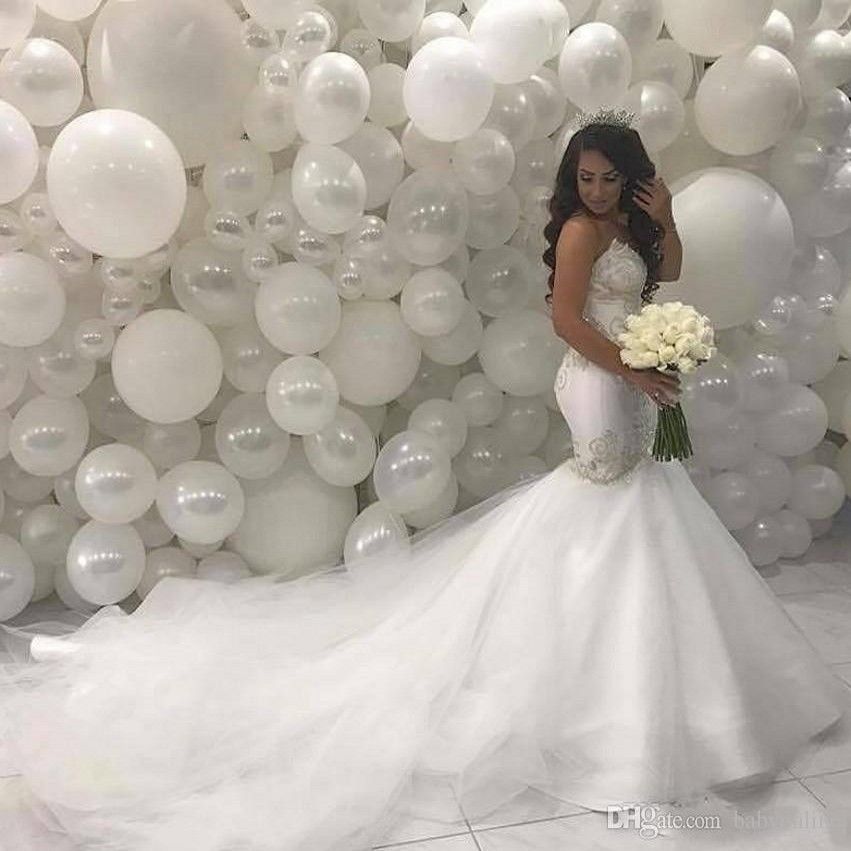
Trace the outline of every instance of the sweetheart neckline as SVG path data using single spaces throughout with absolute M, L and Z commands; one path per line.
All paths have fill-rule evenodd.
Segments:
M 643 259 L 638 251 L 627 241 L 623 240 L 618 237 L 614 237 L 601 255 L 597 259 L 598 261 L 617 243 L 628 248 L 641 259 Z

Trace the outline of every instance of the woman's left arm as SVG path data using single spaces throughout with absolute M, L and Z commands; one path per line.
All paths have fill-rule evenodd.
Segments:
M 633 199 L 637 206 L 645 210 L 652 220 L 663 229 L 661 248 L 663 255 L 658 277 L 659 281 L 678 281 L 681 272 L 682 254 L 682 245 L 677 232 L 672 212 L 670 193 L 662 178 L 639 181 L 639 187 L 633 192 Z

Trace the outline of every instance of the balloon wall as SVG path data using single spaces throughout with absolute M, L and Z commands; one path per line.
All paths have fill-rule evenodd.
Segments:
M 697 486 L 758 565 L 801 554 L 828 529 L 851 486 L 851 293 L 851 134 L 849 0 L 552 0 L 236 0 L 4 0 L 0 13 L 0 621 L 55 592 L 67 606 L 83 610 L 144 597 L 164 575 L 193 575 L 222 583 L 270 571 L 291 577 L 393 547 L 403 553 L 411 535 L 522 479 L 553 469 L 572 451 L 551 385 L 564 349 L 547 314 L 543 232 L 553 180 L 577 110 L 624 106 L 637 114 L 637 127 L 670 188 L 685 252 L 681 279 L 661 286 L 656 301 L 682 299 L 709 315 L 719 331 L 720 356 L 684 381 L 683 399 L 697 453 L 687 466 Z

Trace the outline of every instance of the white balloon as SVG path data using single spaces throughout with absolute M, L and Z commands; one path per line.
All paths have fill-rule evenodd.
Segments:
M 409 542 L 408 532 L 404 520 L 380 501 L 375 501 L 359 513 L 347 531 L 344 543 L 344 560 L 347 567 L 356 566 L 358 560 L 373 557 L 380 554 L 402 554 L 407 549 Z
M 194 558 L 184 550 L 179 547 L 172 546 L 153 549 L 147 554 L 145 569 L 141 579 L 136 589 L 136 593 L 143 600 L 161 579 L 168 576 L 185 577 L 194 577 L 196 572 L 196 563 Z
M 368 111 L 368 117 L 370 121 L 377 125 L 385 127 L 395 127 L 408 119 L 402 94 L 405 76 L 405 69 L 395 63 L 382 63 L 368 71 L 368 79 L 371 95 Z
M 101 605 L 110 605 L 118 602 L 131 594 L 141 580 L 145 567 L 145 549 L 139 534 L 132 526 L 123 524 L 108 524 L 92 520 L 79 529 L 72 540 L 68 550 L 66 563 L 67 577 L 74 591 L 86 601 Z
M 14 617 L 24 610 L 32 598 L 36 582 L 35 569 L 31 559 L 19 542 L 8 534 L 0 533 L 0 621 L 5 621 Z
M 70 121 L 55 140 L 47 165 L 47 187 L 54 213 L 64 230 L 75 240 L 90 250 L 109 257 L 139 257 L 160 247 L 175 233 L 182 217 L 186 201 L 186 182 L 183 163 L 171 140 L 153 122 L 126 110 L 104 109 L 85 113 Z
M 343 406 L 338 405 L 334 419 L 324 427 L 305 436 L 302 443 L 307 460 L 319 476 L 331 484 L 339 486 L 352 486 L 366 479 L 373 467 L 377 451 L 375 438 L 370 428 L 359 414 Z
M 156 504 L 164 522 L 175 534 L 192 543 L 211 544 L 221 541 L 234 531 L 242 519 L 245 503 L 243 490 L 235 476 L 220 464 L 207 461 L 195 460 L 177 465 L 162 476 L 157 487 Z
M 417 510 L 423 508 L 439 496 L 446 484 L 452 468 L 449 456 L 443 446 L 430 434 L 410 429 L 398 433 L 384 445 L 378 455 L 373 472 L 373 479 L 377 496 L 390 509 L 397 512 Z
M 359 130 L 338 146 L 351 156 L 363 174 L 366 185 L 365 209 L 370 210 L 385 205 L 405 175 L 403 150 L 393 133 L 385 128 L 366 122 Z
M 249 140 L 234 140 L 216 148 L 210 155 L 204 168 L 202 183 L 205 194 L 213 207 L 227 210 L 240 214 L 255 213 L 269 193 L 273 182 L 273 164 L 269 154 Z
M 150 460 L 141 452 L 133 447 L 118 443 L 98 447 L 83 458 L 78 465 L 75 480 L 75 491 L 81 507 L 94 519 L 106 523 L 128 523 L 141 517 L 151 506 L 156 495 L 157 483 L 156 472 Z
M 199 579 L 229 583 L 250 577 L 251 573 L 244 559 L 236 553 L 225 551 L 218 551 L 202 558 L 196 567 L 196 574 Z
M 35 0 L 7 0 L 0 7 L 0 49 L 5 49 L 11 47 L 29 34 L 32 29 L 36 16 L 36 7 Z
M 334 144 L 351 136 L 359 127 L 366 117 L 370 96 L 369 81 L 363 68 L 351 57 L 346 54 L 332 51 L 316 57 L 300 73 L 295 101 L 295 122 L 301 136 L 308 141 L 326 144 Z
M 0 344 L 16 347 L 34 346 L 44 342 L 56 332 L 62 321 L 66 306 L 66 294 L 54 270 L 45 260 L 25 252 L 15 252 L 0 255 Z
M 301 435 L 313 433 L 323 428 L 333 420 L 340 399 L 335 376 L 325 363 L 315 357 L 303 356 L 294 356 L 282 362 L 270 374 L 266 389 L 266 402 L 271 416 L 281 429 L 291 433 Z
M 468 40 L 455 37 L 442 37 L 428 43 L 413 56 L 408 65 L 403 88 L 403 99 L 408 113 L 423 135 L 438 141 L 456 141 L 470 135 L 482 125 L 489 112 L 494 97 L 494 81 L 487 69 L 482 54 L 476 46 Z
M 716 56 L 747 43 L 756 35 L 768 16 L 773 4 L 772 0 L 749 0 L 743 3 L 725 3 L 721 10 L 716 0 L 663 0 L 664 20 L 671 37 L 687 50 L 702 56 Z
M 631 87 L 622 102 L 623 107 L 635 113 L 636 117 L 633 126 L 639 134 L 648 152 L 657 152 L 667 147 L 675 141 L 682 131 L 685 121 L 685 109 L 680 95 L 669 84 L 658 81 L 643 81 Z
M 592 110 L 606 104 L 617 103 L 627 91 L 632 73 L 632 59 L 630 49 L 624 37 L 609 23 L 592 22 L 581 25 L 571 32 L 565 43 L 559 58 L 559 76 L 564 93 L 570 101 L 583 110 Z
M 195 318 L 179 310 L 160 309 L 144 313 L 125 328 L 116 342 L 111 357 L 112 373 L 116 389 L 129 408 L 143 418 L 157 423 L 175 423 L 189 419 L 204 410 L 215 397 L 221 384 L 223 370 L 221 352 L 213 334 Z
M 215 439 L 218 455 L 224 465 L 237 476 L 250 479 L 262 479 L 274 473 L 283 464 L 289 449 L 290 436 L 278 426 L 271 416 L 264 395 L 260 393 L 240 394 L 227 404 L 221 413 L 216 424 Z
M 88 46 L 87 74 L 93 100 L 98 108 L 110 107 L 129 110 L 154 122 L 174 143 L 188 167 L 204 164 L 212 151 L 224 141 L 239 139 L 241 132 L 241 107 L 256 80 L 256 67 L 242 44 L 240 19 L 225 0 L 108 0 L 95 20 Z
M 357 5 L 358 13 L 363 24 L 380 39 L 393 42 L 403 41 L 413 35 L 422 22 L 427 0 L 358 0 Z
M 412 276 L 402 291 L 400 302 L 400 308 L 402 316 L 407 325 L 417 334 L 431 336 L 449 333 L 459 324 L 463 313 L 465 300 L 463 291 L 457 280 L 447 272 L 439 267 L 420 270 Z
M 9 435 L 10 450 L 13 458 L 22 469 L 35 476 L 54 477 L 70 469 L 81 459 L 89 436 L 89 420 L 83 403 L 76 397 L 59 399 L 41 395 L 25 403 L 15 415 Z

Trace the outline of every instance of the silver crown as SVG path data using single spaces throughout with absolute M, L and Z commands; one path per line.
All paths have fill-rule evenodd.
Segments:
M 608 108 L 604 107 L 592 112 L 585 112 L 581 111 L 568 121 L 570 135 L 592 124 L 603 124 L 623 128 L 629 128 L 636 117 L 635 113 L 623 108 Z

